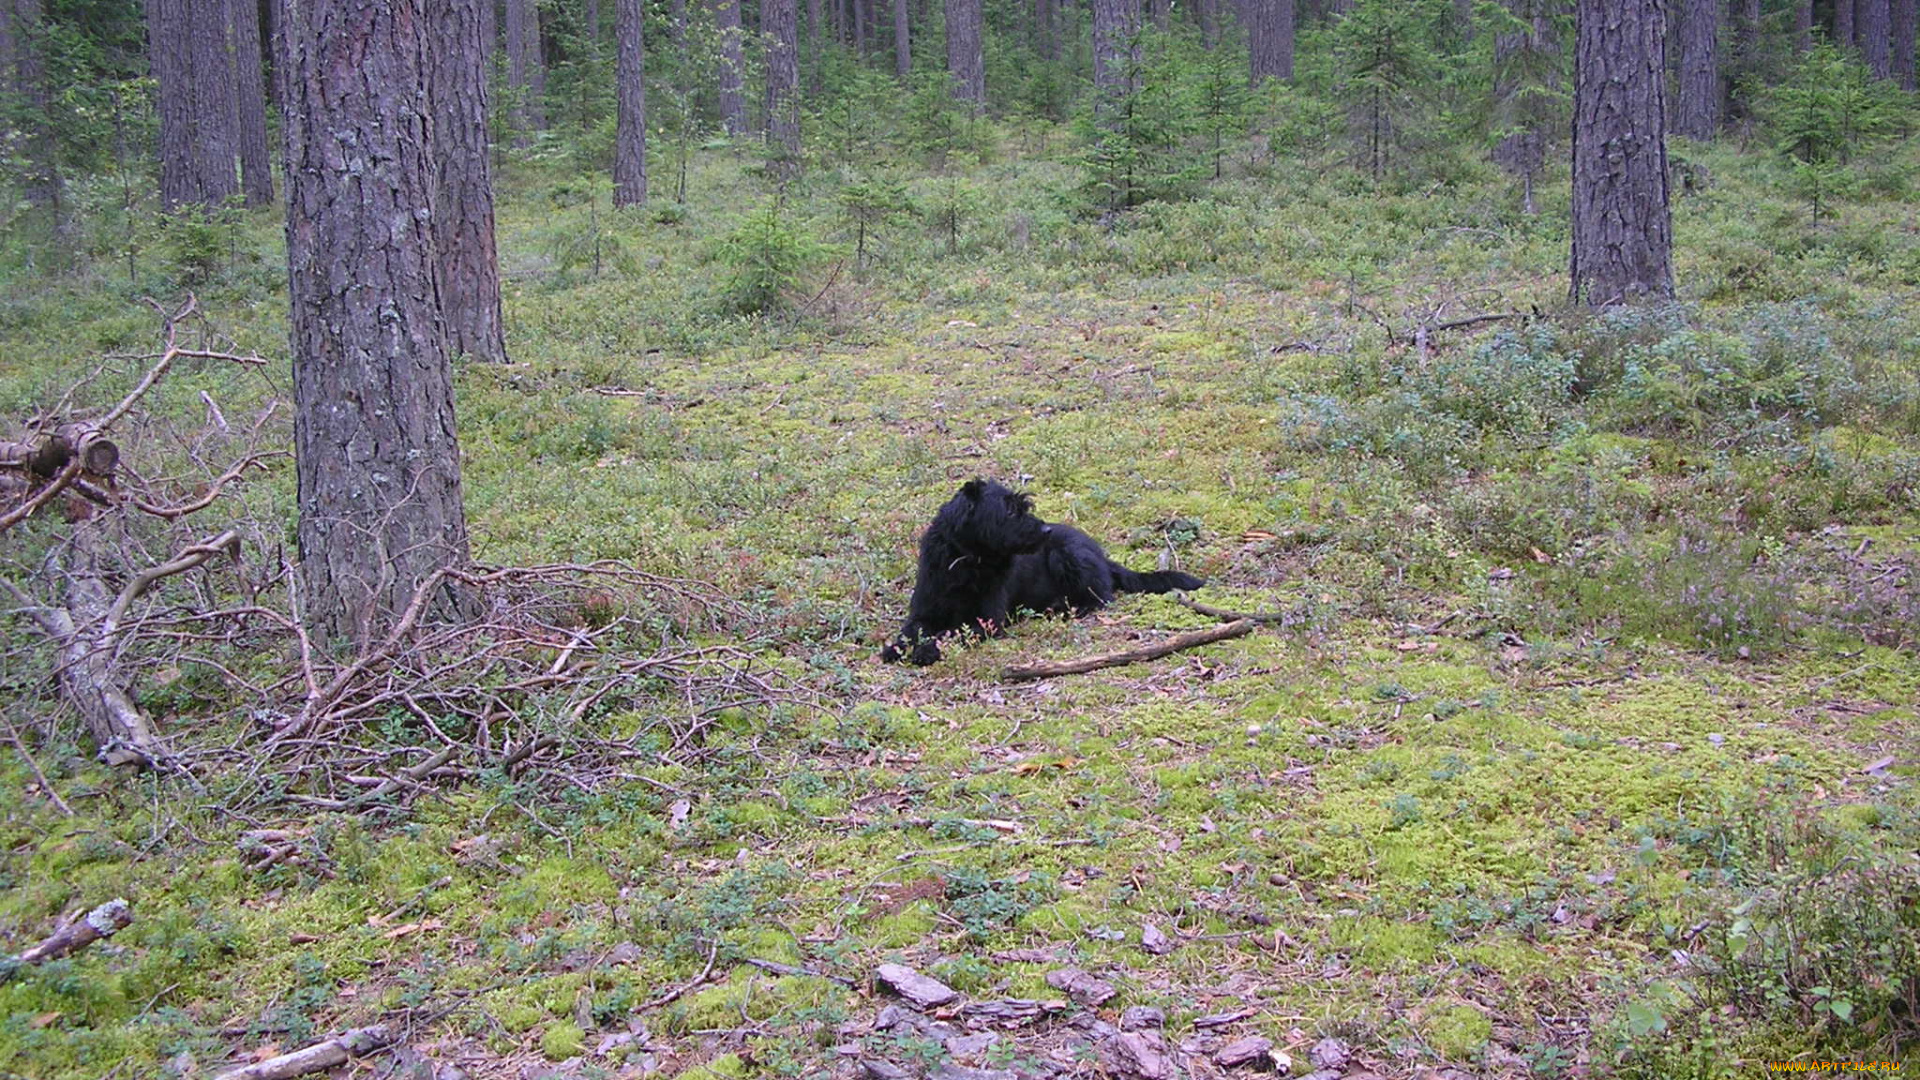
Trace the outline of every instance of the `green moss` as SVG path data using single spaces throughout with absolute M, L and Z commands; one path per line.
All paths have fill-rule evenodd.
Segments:
M 1463 1002 L 1425 1009 L 1421 1026 L 1427 1042 L 1444 1061 L 1469 1061 L 1484 1048 L 1492 1033 L 1491 1019 L 1478 1008 Z
M 1329 927 L 1329 936 L 1334 947 L 1353 956 L 1357 963 L 1370 969 L 1388 971 L 1421 967 L 1432 961 L 1438 951 L 1439 939 L 1437 933 L 1428 926 L 1372 917 L 1336 919 Z
M 579 1056 L 584 1052 L 585 1034 L 578 1025 L 570 1021 L 563 1021 L 549 1025 L 541 1035 L 541 1050 L 550 1061 L 558 1061 Z

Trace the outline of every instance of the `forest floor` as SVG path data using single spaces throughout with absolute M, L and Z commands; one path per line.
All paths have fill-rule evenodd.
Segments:
M 736 646 L 778 688 L 739 702 L 636 679 L 559 735 L 626 747 L 626 759 L 558 754 L 427 784 L 358 814 L 266 797 L 214 754 L 198 780 L 106 773 L 69 729 L 32 752 L 73 815 L 55 807 L 14 748 L 0 756 L 0 940 L 24 948 L 68 913 L 124 894 L 136 918 L 118 937 L 0 984 L 0 1075 L 197 1076 L 381 1020 L 403 1034 L 373 1076 L 1226 1076 L 1291 1067 L 1290 1076 L 1736 1076 L 1772 1061 L 1889 1059 L 1913 1044 L 1920 949 L 1920 664 L 1914 659 L 1920 522 L 1920 233 L 1905 151 L 1823 221 L 1789 199 L 1769 158 L 1700 149 L 1712 183 L 1676 203 L 1681 306 L 1598 318 L 1564 312 L 1565 210 L 1523 215 L 1507 182 L 1484 171 L 1379 190 L 1335 170 L 1265 166 L 1198 201 L 1102 221 L 1065 210 L 1072 171 L 1048 155 L 1010 156 L 969 171 L 971 223 L 957 245 L 914 223 L 883 229 L 873 268 L 821 263 L 786 317 L 717 315 L 728 269 L 712 252 L 760 182 L 723 151 L 700 155 L 684 212 L 616 216 L 532 167 L 512 175 L 501 214 L 512 364 L 460 370 L 459 419 L 476 556 L 488 565 L 626 560 L 741 608 L 728 634 L 647 617 L 654 594 L 618 593 L 624 626 L 595 648 L 637 654 L 682 643 Z M 1082 527 L 1135 569 L 1170 562 L 1207 579 L 1201 603 L 1289 616 L 1250 635 L 1136 666 L 1021 684 L 1001 680 L 1006 665 L 1117 649 L 1216 621 L 1167 597 L 1131 597 L 1086 621 L 1031 620 L 921 671 L 876 662 L 911 590 L 916 533 L 959 483 L 978 474 L 1024 485 L 1042 516 Z M 275 361 L 264 373 L 189 366 L 170 378 L 126 452 L 165 458 L 218 402 L 235 419 L 289 398 L 275 222 L 265 215 L 236 227 L 233 257 L 199 291 L 221 338 Z M 131 299 L 162 284 L 107 266 L 0 300 L 0 411 L 24 418 L 106 353 L 144 348 L 152 321 Z M 180 747 L 248 745 L 250 696 L 209 666 L 180 662 L 146 679 L 141 700 Z M 282 462 L 228 509 L 291 535 L 292 467 Z M 3 691 L 23 733 L 52 710 L 17 628 Z M 404 761 L 437 734 L 401 709 L 354 735 Z M 308 857 L 256 871 L 235 844 L 263 825 L 299 834 Z M 825 169 L 784 220 L 832 239 L 834 175 Z M 956 996 L 921 1008 L 875 978 L 891 962 L 938 980 Z M 113 364 L 88 393 L 107 401 L 138 369 Z M 30 548 L 13 545 L 5 569 L 30 574 Z

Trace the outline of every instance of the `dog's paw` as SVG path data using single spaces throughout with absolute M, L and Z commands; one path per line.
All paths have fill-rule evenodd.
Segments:
M 898 642 L 892 642 L 883 647 L 879 655 L 882 662 L 890 664 L 898 663 L 903 655 Z
M 941 654 L 938 644 L 931 640 L 925 640 L 916 645 L 911 654 L 911 662 L 917 666 L 926 666 L 938 662 L 941 658 Z

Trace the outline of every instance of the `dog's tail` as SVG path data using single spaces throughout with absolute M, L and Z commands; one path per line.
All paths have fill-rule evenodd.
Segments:
M 1203 580 L 1179 571 L 1164 571 L 1140 573 L 1109 561 L 1116 590 L 1122 592 L 1163 594 L 1177 590 L 1193 590 L 1204 586 Z

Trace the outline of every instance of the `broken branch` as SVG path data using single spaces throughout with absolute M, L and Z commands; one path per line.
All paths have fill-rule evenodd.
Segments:
M 98 940 L 109 937 L 131 923 L 131 911 L 127 900 L 117 898 L 93 909 L 84 916 L 66 925 L 44 940 L 12 958 L 3 967 L 12 970 L 68 955 Z
M 393 1041 L 394 1033 L 384 1024 L 350 1030 L 323 1042 L 286 1054 L 280 1055 L 220 1074 L 215 1080 L 284 1080 L 335 1067 L 384 1047 Z
M 1012 682 L 1083 673 L 1155 659 L 1183 650 L 1248 634 L 1255 628 L 1255 620 L 1240 619 L 1218 626 L 1177 635 L 1154 644 L 1135 649 L 1091 656 L 1069 661 L 1040 663 L 1006 668 L 1002 674 L 1003 680 Z

